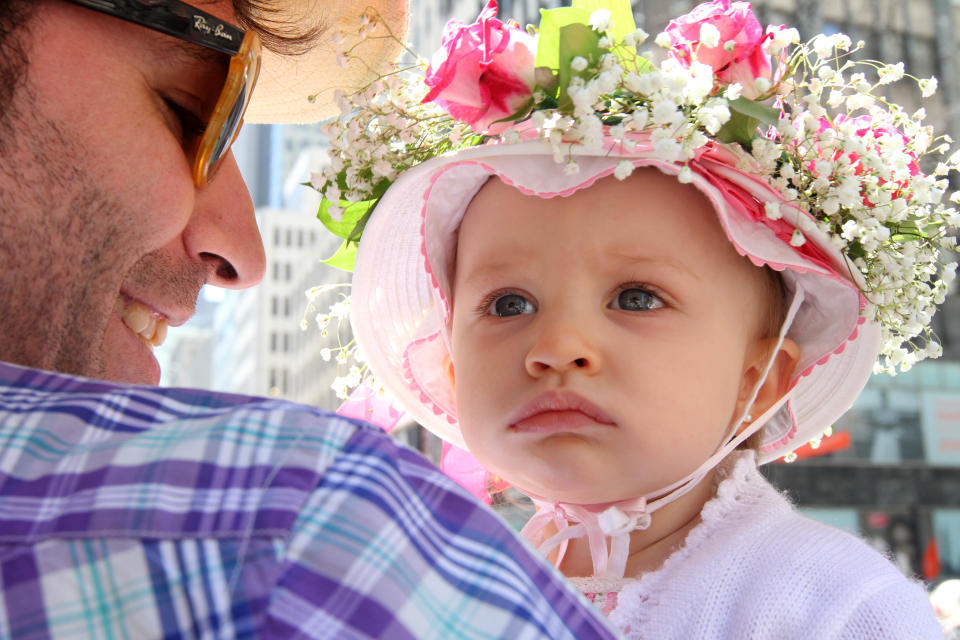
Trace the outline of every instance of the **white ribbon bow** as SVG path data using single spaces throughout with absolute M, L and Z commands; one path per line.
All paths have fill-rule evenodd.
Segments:
M 590 509 L 584 506 L 533 499 L 538 511 L 522 529 L 521 533 L 546 556 L 559 546 L 555 565 L 559 567 L 564 557 L 570 540 L 583 537 L 588 539 L 595 576 L 606 578 L 624 578 L 629 553 L 630 533 L 648 528 L 651 521 L 645 497 L 610 505 L 601 511 Z M 543 530 L 551 522 L 558 532 L 543 542 Z M 607 543 L 608 536 L 610 540 L 609 549 Z

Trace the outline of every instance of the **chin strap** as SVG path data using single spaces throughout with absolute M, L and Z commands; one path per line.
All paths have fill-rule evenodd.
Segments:
M 600 511 L 587 506 L 545 501 L 533 498 L 538 511 L 522 529 L 521 534 L 536 545 L 542 554 L 547 555 L 559 546 L 558 554 L 555 564 L 560 567 L 570 539 L 586 537 L 590 547 L 594 576 L 614 578 L 624 576 L 629 552 L 630 532 L 649 528 L 651 520 L 645 497 L 616 503 Z M 558 532 L 542 543 L 544 528 L 552 522 Z M 608 536 L 610 540 L 609 553 L 607 545 Z
M 696 487 L 727 455 L 761 428 L 788 401 L 785 395 L 738 433 L 737 429 L 742 425 L 771 369 L 785 337 L 804 299 L 803 290 L 798 288 L 789 307 L 775 347 L 739 419 L 732 423 L 725 442 L 697 469 L 682 479 L 662 489 L 642 497 L 600 505 L 579 505 L 552 501 L 527 493 L 538 509 L 520 533 L 546 556 L 559 547 L 554 565 L 560 567 L 571 539 L 586 537 L 589 543 L 595 578 L 624 578 L 629 552 L 630 534 L 634 531 L 647 529 L 651 523 L 651 514 L 658 509 L 678 499 Z M 551 522 L 558 532 L 544 541 L 543 530 Z

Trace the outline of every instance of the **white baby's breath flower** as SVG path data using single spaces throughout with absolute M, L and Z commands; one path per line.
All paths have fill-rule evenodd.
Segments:
M 737 100 L 740 96 L 741 98 L 742 86 L 740 83 L 731 83 L 726 87 L 724 91 L 723 96 L 726 100 L 732 101 Z
M 878 69 L 879 84 L 884 85 L 898 81 L 904 77 L 904 62 L 899 62 L 896 64 L 888 64 Z
M 792 234 L 791 239 L 789 243 L 791 246 L 798 247 L 803 245 L 806 241 L 802 233 L 799 229 L 795 229 Z
M 718 46 L 720 41 L 720 32 L 718 28 L 712 24 L 705 22 L 701 24 L 699 36 L 700 44 L 709 48 L 714 48 Z
M 688 184 L 692 182 L 694 178 L 693 172 L 688 165 L 684 165 L 677 176 L 677 181 L 683 184 Z
M 634 130 L 641 130 L 646 127 L 649 117 L 649 112 L 644 108 L 636 108 L 631 114 L 630 121 Z
M 769 53 L 776 55 L 789 45 L 799 43 L 800 37 L 798 30 L 795 28 L 777 28 L 772 25 L 767 28 L 767 32 L 770 36 L 768 48 Z
M 918 85 L 921 91 L 921 98 L 927 98 L 933 96 L 936 92 L 938 88 L 938 80 L 935 76 L 930 78 L 922 79 L 918 80 Z
M 661 48 L 668 49 L 672 47 L 672 41 L 670 35 L 664 32 L 662 32 L 656 36 L 655 40 L 655 44 Z
M 676 104 L 671 101 L 665 100 L 658 100 L 654 105 L 652 112 L 652 118 L 654 123 L 660 125 L 668 125 L 675 126 L 679 124 L 679 120 L 684 119 L 682 112 L 678 109 Z
M 602 36 L 598 41 L 598 47 L 601 49 L 608 50 L 612 48 L 613 44 L 612 39 L 608 36 Z
M 586 69 L 588 64 L 587 59 L 581 56 L 577 56 L 573 58 L 569 66 L 575 71 L 582 71 Z
M 381 159 L 373 164 L 372 171 L 375 176 L 391 178 L 395 175 L 395 171 L 388 161 L 384 159 Z
M 772 85 L 770 79 L 763 77 L 759 77 L 754 80 L 753 85 L 758 94 L 763 94 L 767 93 L 770 89 Z
M 772 220 L 777 220 L 782 217 L 781 206 L 778 202 L 769 201 L 764 204 L 765 213 L 768 218 Z
M 608 30 L 610 26 L 610 22 L 612 15 L 610 10 L 606 9 L 597 9 L 589 17 L 588 25 L 595 31 L 602 33 Z
M 569 160 L 566 164 L 564 168 L 565 175 L 575 175 L 579 173 L 580 169 L 579 165 L 573 160 Z
M 614 176 L 619 180 L 624 180 L 632 174 L 634 170 L 634 166 L 633 163 L 627 160 L 621 160 L 617 165 L 614 171 Z
M 852 40 L 845 34 L 841 33 L 837 33 L 830 36 L 831 43 L 837 50 L 844 51 L 848 51 L 852 45 Z
M 829 37 L 822 34 L 818 34 L 811 43 L 814 51 L 819 58 L 824 59 L 830 59 L 834 54 L 834 47 L 833 43 Z
M 312 188 L 319 191 L 324 185 L 327 181 L 327 178 L 325 174 L 321 172 L 311 172 L 309 181 Z

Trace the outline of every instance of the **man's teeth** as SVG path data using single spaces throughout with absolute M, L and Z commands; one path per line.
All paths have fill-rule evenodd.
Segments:
M 167 319 L 159 317 L 147 307 L 141 303 L 134 301 L 125 306 L 119 298 L 116 307 L 125 325 L 146 342 L 154 346 L 162 346 L 167 334 Z

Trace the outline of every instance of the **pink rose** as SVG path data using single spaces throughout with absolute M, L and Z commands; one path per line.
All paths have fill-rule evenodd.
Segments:
M 760 78 L 770 80 L 771 70 L 770 57 L 763 44 L 768 37 L 753 12 L 750 2 L 732 2 L 728 0 L 715 0 L 698 5 L 689 13 L 671 21 L 665 31 L 671 42 L 670 56 L 689 67 L 694 60 L 713 68 L 716 79 L 728 83 L 740 83 L 743 88 L 742 95 L 750 100 L 761 95 L 755 86 L 755 81 Z M 701 42 L 702 25 L 712 25 L 719 33 L 719 38 L 714 42 Z M 729 42 L 733 42 L 732 50 L 728 50 Z
M 468 125 L 477 132 L 497 133 L 507 127 L 508 123 L 493 124 L 519 111 L 531 98 L 534 85 L 536 42 L 535 38 L 515 24 L 506 24 L 495 18 L 498 6 L 496 0 L 489 0 L 475 23 L 467 25 L 457 21 L 449 21 L 445 28 L 441 49 L 436 52 L 427 71 L 426 82 L 430 89 L 423 102 L 436 102 L 455 119 Z

